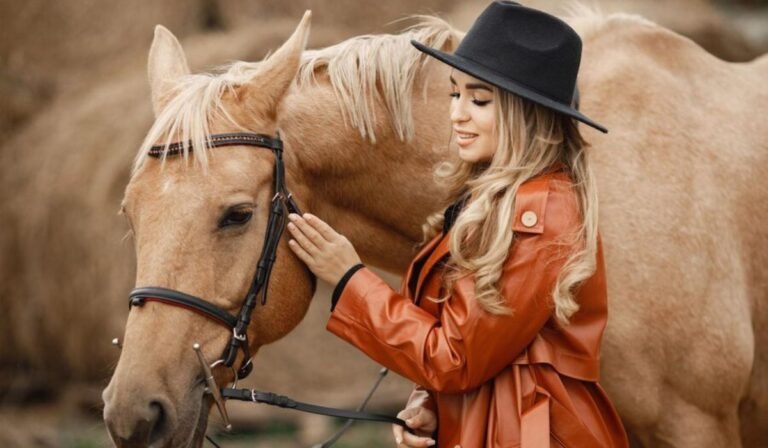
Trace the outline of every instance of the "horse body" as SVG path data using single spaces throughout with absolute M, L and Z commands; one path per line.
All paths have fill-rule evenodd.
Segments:
M 612 132 L 606 137 L 586 129 L 600 189 L 601 227 L 606 254 L 611 315 L 603 347 L 602 380 L 630 430 L 644 446 L 731 446 L 764 444 L 768 402 L 765 355 L 756 348 L 767 339 L 761 305 L 768 291 L 766 239 L 768 193 L 764 180 L 768 125 L 751 117 L 764 115 L 768 93 L 759 81 L 767 73 L 765 60 L 739 66 L 718 61 L 685 39 L 643 21 L 622 17 L 573 20 L 586 42 L 581 80 L 582 110 L 601 119 Z M 373 54 L 369 49 L 349 58 L 358 69 L 341 80 L 334 66 L 352 47 L 340 46 L 326 59 L 310 51 L 299 67 L 285 55 L 299 48 L 292 37 L 293 50 L 281 50 L 263 64 L 278 64 L 280 54 L 287 68 L 279 75 L 252 78 L 259 88 L 284 95 L 278 106 L 245 100 L 239 89 L 223 101 L 253 131 L 269 133 L 278 126 L 286 143 L 287 184 L 303 208 L 320 216 L 349 238 L 367 262 L 397 273 L 405 268 L 421 235 L 420 224 L 448 199 L 431 178 L 435 162 L 454 155 L 446 148 L 449 140 L 447 67 L 433 62 L 395 65 L 403 55 L 389 55 L 396 69 L 387 71 L 382 62 L 366 64 L 358 55 Z M 146 164 L 136 172 L 125 194 L 135 220 L 143 217 L 143 247 L 166 241 L 154 249 L 138 250 L 139 283 L 151 282 L 216 299 L 219 306 L 235 306 L 260 248 L 253 229 L 235 256 L 223 257 L 185 280 L 179 261 L 208 252 L 220 257 L 222 241 L 191 237 L 204 231 L 191 225 L 190 210 L 200 220 L 229 196 L 214 180 L 247 186 L 248 178 L 233 179 L 228 170 L 256 173 L 248 192 L 261 203 L 266 196 L 269 156 L 253 156 L 253 149 L 218 150 L 205 175 L 204 170 L 169 168 L 182 162 L 169 159 L 164 172 L 159 164 Z M 197 336 L 221 346 L 227 335 L 199 323 L 199 317 L 156 306 L 131 314 L 126 330 L 126 347 L 105 396 L 111 430 L 130 435 L 131 425 L 122 415 L 131 399 L 162 403 L 166 408 L 193 409 L 164 429 L 172 436 L 203 426 L 200 394 L 182 394 L 196 372 L 190 349 L 183 352 L 180 335 L 161 354 L 151 344 L 166 318 L 194 329 Z M 307 283 L 305 272 L 283 246 L 270 291 L 272 297 L 288 296 L 287 302 L 272 301 L 254 313 L 263 328 L 249 337 L 255 349 L 289 331 L 302 317 L 311 294 L 306 290 L 291 292 L 291 285 Z M 443 26 L 443 32 L 420 38 L 450 51 L 461 35 Z M 139 358 L 154 370 L 140 379 L 129 371 Z M 160 188 L 179 197 L 209 198 L 177 202 L 152 196 Z M 235 265 L 232 273 L 214 275 L 215 265 Z M 144 397 L 125 395 L 141 379 Z M 265 215 L 258 213 L 253 225 L 263 232 Z M 161 389 L 168 383 L 180 383 L 175 392 Z M 214 121 L 215 132 L 233 130 Z M 242 288 L 223 287 L 221 277 Z M 367 87 L 356 85 L 354 79 L 368 79 Z M 169 378 L 182 369 L 185 379 Z M 173 45 L 160 45 L 171 55 Z M 361 108 L 371 114 L 355 115 Z
M 740 432 L 751 447 L 765 445 L 765 392 L 766 367 L 757 348 L 765 338 L 757 322 L 766 318 L 760 312 L 768 287 L 765 270 L 767 229 L 759 223 L 768 218 L 768 186 L 761 177 L 768 171 L 768 124 L 752 117 L 764 115 L 768 101 L 765 63 L 729 64 L 710 56 L 688 40 L 656 26 L 628 18 L 617 17 L 604 23 L 599 33 L 586 36 L 582 85 L 585 109 L 605 117 L 611 133 L 607 138 L 591 132 L 595 170 L 600 187 L 601 227 L 605 243 L 611 315 L 603 349 L 603 382 L 632 431 L 648 446 L 737 446 Z

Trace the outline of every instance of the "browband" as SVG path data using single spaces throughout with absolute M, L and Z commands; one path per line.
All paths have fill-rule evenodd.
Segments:
M 283 147 L 282 142 L 279 138 L 273 138 L 270 136 L 262 134 L 241 133 L 214 134 L 206 139 L 206 147 L 210 148 L 241 145 L 264 147 L 278 151 L 282 151 Z M 162 157 L 163 155 L 172 156 L 181 154 L 185 147 L 192 152 L 193 148 L 192 143 L 188 142 L 186 145 L 182 142 L 174 142 L 172 143 L 152 146 L 148 152 L 149 156 L 156 158 Z

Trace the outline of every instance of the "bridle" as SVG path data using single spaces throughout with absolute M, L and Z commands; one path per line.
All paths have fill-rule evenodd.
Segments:
M 242 349 L 244 357 L 236 373 L 237 380 L 248 376 L 253 368 L 247 336 L 247 332 L 258 295 L 262 296 L 262 305 L 266 303 L 270 277 L 276 258 L 277 248 L 285 227 L 286 211 L 301 214 L 300 209 L 285 186 L 285 171 L 283 161 L 283 143 L 278 134 L 275 138 L 263 134 L 245 133 L 212 134 L 205 142 L 208 148 L 245 145 L 270 149 L 275 156 L 274 175 L 274 190 L 263 247 L 250 287 L 236 316 L 200 298 L 175 290 L 157 287 L 144 287 L 134 289 L 129 296 L 129 307 L 144 305 L 148 300 L 189 309 L 229 328 L 232 333 L 230 341 L 221 358 L 223 366 L 233 367 L 238 351 Z M 155 145 L 150 148 L 148 155 L 155 158 L 179 155 L 184 149 L 184 143 L 177 142 L 166 145 Z M 186 144 L 187 148 L 192 148 L 191 144 Z
M 235 380 L 246 378 L 253 369 L 248 341 L 247 332 L 260 293 L 262 305 L 266 303 L 271 272 L 276 260 L 277 248 L 285 227 L 287 213 L 302 213 L 285 184 L 285 170 L 283 162 L 283 143 L 278 133 L 275 137 L 262 134 L 248 133 L 211 134 L 206 141 L 206 148 L 243 145 L 270 149 L 275 156 L 274 175 L 274 190 L 262 252 L 259 258 L 253 278 L 240 310 L 236 316 L 200 298 L 176 290 L 159 287 L 143 287 L 134 289 L 129 295 L 129 307 L 140 307 L 150 301 L 183 308 L 197 313 L 229 329 L 232 335 L 220 359 L 211 364 L 204 357 L 198 344 L 193 345 L 204 372 L 208 392 L 212 395 L 227 428 L 231 428 L 224 403 L 225 398 L 262 403 L 320 414 L 350 419 L 342 430 L 347 429 L 352 420 L 366 420 L 398 424 L 408 429 L 403 420 L 390 416 L 360 412 L 388 370 L 382 369 L 376 382 L 361 406 L 354 412 L 299 402 L 284 396 L 250 389 L 218 388 L 211 371 L 213 367 L 220 365 L 233 369 L 239 350 L 243 351 L 243 360 L 235 372 Z M 166 145 L 156 145 L 151 147 L 148 153 L 149 157 L 158 158 L 182 154 L 185 148 L 192 150 L 191 143 L 176 142 Z M 341 430 L 323 445 L 329 446 L 342 434 Z M 119 340 L 115 339 L 113 344 L 120 346 Z M 312 275 L 313 289 L 316 278 Z

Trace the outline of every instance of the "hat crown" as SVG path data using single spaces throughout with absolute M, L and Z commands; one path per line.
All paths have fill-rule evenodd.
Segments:
M 497 74 L 559 102 L 570 104 L 573 98 L 581 56 L 581 40 L 575 31 L 563 21 L 546 13 L 507 1 L 496 1 L 489 5 L 477 19 L 456 50 L 455 54 L 483 65 Z
M 563 21 L 546 13 L 509 1 L 496 1 L 488 6 L 471 27 L 454 53 L 447 53 L 427 46 L 415 40 L 410 41 L 417 49 L 459 70 L 506 91 L 562 114 L 569 116 L 603 132 L 609 132 L 606 128 L 580 112 L 573 101 L 576 90 L 576 83 L 581 57 L 582 43 L 577 33 Z

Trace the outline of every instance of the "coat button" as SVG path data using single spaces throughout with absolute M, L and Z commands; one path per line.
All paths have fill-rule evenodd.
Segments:
M 521 221 L 524 226 L 529 228 L 535 226 L 538 220 L 536 213 L 532 211 L 528 210 L 523 213 L 521 217 Z

